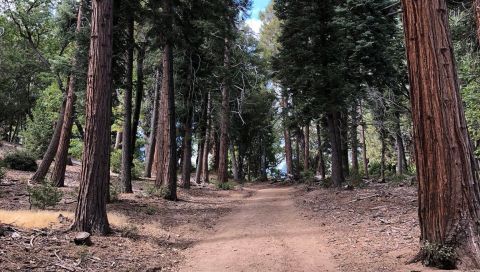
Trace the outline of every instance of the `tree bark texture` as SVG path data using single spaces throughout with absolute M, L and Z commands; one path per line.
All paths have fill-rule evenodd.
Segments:
M 184 98 L 184 106 L 186 110 L 183 127 L 184 129 L 184 134 L 182 148 L 183 153 L 182 174 L 182 184 L 185 189 L 190 189 L 190 183 L 192 166 L 191 162 L 192 152 L 192 129 L 193 107 L 194 84 L 193 79 L 194 75 L 192 59 L 190 54 L 189 60 L 187 67 L 187 80 L 186 78 L 187 86 L 187 91 Z
M 150 178 L 152 174 L 152 167 L 154 160 L 155 153 L 156 147 L 156 138 L 158 127 L 158 120 L 160 104 L 160 89 L 159 85 L 160 85 L 161 74 L 158 68 L 155 74 L 154 98 L 153 105 L 153 111 L 151 121 L 151 129 L 148 142 L 149 142 L 148 149 L 146 152 L 145 169 L 144 177 Z
M 480 268 L 480 248 L 478 227 L 480 207 L 479 186 L 474 171 L 474 158 L 469 139 L 462 101 L 460 96 L 458 78 L 448 23 L 448 12 L 445 0 L 420 1 L 402 0 L 404 13 L 403 17 L 411 91 L 411 99 L 419 197 L 419 213 L 421 236 L 421 241 L 450 247 L 456 250 L 457 257 L 465 267 Z
M 176 153 L 176 135 L 175 112 L 173 57 L 173 44 L 170 37 L 167 37 L 164 48 L 162 85 L 161 98 L 161 106 L 159 118 L 159 122 L 157 134 L 157 150 L 158 160 L 157 165 L 156 186 L 162 186 L 168 189 L 165 198 L 173 201 L 177 200 L 177 179 L 176 170 L 177 166 Z M 165 31 L 170 35 L 173 28 L 173 9 L 171 0 L 164 0 L 164 11 L 167 18 L 166 29 Z
M 138 128 L 140 122 L 140 118 L 142 103 L 144 95 L 144 67 L 145 53 L 145 49 L 144 45 L 138 50 L 137 57 L 137 79 L 136 90 L 135 105 L 133 115 L 132 123 L 131 144 L 132 150 L 130 160 L 133 168 L 134 167 L 133 162 L 136 145 Z
M 54 132 L 51 139 L 48 147 L 37 170 L 30 180 L 33 182 L 41 182 L 45 178 L 47 174 L 51 164 L 56 154 L 60 141 L 63 125 L 66 107 L 66 98 L 64 98 L 60 110 L 58 117 L 58 120 L 55 126 Z
M 75 73 L 78 69 L 78 57 L 77 53 L 78 47 L 77 37 L 75 43 L 75 55 L 72 61 L 72 66 L 73 70 L 69 78 L 69 82 L 67 92 L 67 97 L 63 119 L 62 129 L 55 157 L 55 164 L 51 176 L 51 180 L 54 185 L 58 187 L 63 187 L 64 185 L 66 166 L 67 166 L 68 154 L 74 119 L 75 105 L 76 96 L 75 92 L 77 87 L 77 77 Z M 75 34 L 79 35 L 82 26 L 83 12 L 83 0 L 79 2 L 77 17 L 76 28 Z
M 218 176 L 218 183 L 226 183 L 228 180 L 228 134 L 230 119 L 230 74 L 230 41 L 227 39 L 225 39 L 224 52 L 224 76 L 222 84 L 222 100 L 220 116 L 220 138 L 219 153 Z
M 85 139 L 80 184 L 80 189 L 73 228 L 78 231 L 106 234 L 110 230 L 106 211 L 107 189 L 109 182 L 110 131 L 111 113 L 112 71 L 112 39 L 113 19 L 112 12 L 113 0 L 92 0 L 91 35 L 86 97 L 86 118 Z
M 320 176 L 322 180 L 325 180 L 326 176 L 325 161 L 323 151 L 323 147 L 321 133 L 321 128 L 319 120 L 316 125 L 317 132 L 318 150 L 318 163 L 317 168 L 316 175 Z
M 332 155 L 331 178 L 333 183 L 336 187 L 340 187 L 344 181 L 344 175 L 342 163 L 342 149 L 339 117 L 340 113 L 333 111 L 327 114 L 327 119 L 329 131 L 330 143 L 331 143 Z
M 123 193 L 133 193 L 131 176 L 132 172 L 132 163 L 131 159 L 132 155 L 133 147 L 131 146 L 132 142 L 132 105 L 133 83 L 133 73 L 134 51 L 134 18 L 133 11 L 129 11 L 127 17 L 127 40 L 126 63 L 126 73 L 124 99 L 123 137 L 122 156 L 120 179 L 123 186 Z

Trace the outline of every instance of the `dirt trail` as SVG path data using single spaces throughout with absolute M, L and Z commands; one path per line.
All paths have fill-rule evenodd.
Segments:
M 186 264 L 179 270 L 184 272 L 191 271 L 199 272 L 228 271 L 236 272 L 245 271 L 300 271 L 304 272 L 313 271 L 337 271 L 334 261 L 326 246 L 326 242 L 322 237 L 322 230 L 311 221 L 305 219 L 295 205 L 293 198 L 294 188 L 270 188 L 247 189 L 254 190 L 254 195 L 250 198 L 246 199 L 244 203 L 221 221 L 216 228 L 216 232 L 210 237 L 200 242 L 186 252 L 187 256 Z

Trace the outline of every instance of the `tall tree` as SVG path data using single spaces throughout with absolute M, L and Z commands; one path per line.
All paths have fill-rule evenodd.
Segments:
M 466 266 L 480 267 L 480 255 L 478 251 L 480 244 L 478 227 L 480 206 L 480 189 L 474 170 L 474 160 L 467 130 L 462 102 L 459 92 L 459 86 L 448 21 L 446 0 L 416 1 L 402 0 L 404 14 L 403 18 L 411 89 L 411 100 L 414 130 L 419 198 L 419 212 L 421 236 L 422 243 L 434 244 L 442 248 L 453 249 L 456 253 L 456 258 L 449 259 L 442 263 L 431 263 L 431 265 L 442 267 L 453 267 L 457 258 Z M 424 253 L 423 258 L 431 256 Z
M 87 91 L 85 139 L 81 175 L 79 196 L 75 214 L 74 229 L 79 231 L 94 232 L 105 234 L 109 232 L 109 225 L 106 210 L 106 205 L 109 182 L 110 130 L 112 78 L 113 4 L 113 0 L 92 0 L 91 37 L 89 56 L 89 61 Z
M 163 10 L 165 18 L 164 35 L 163 64 L 163 71 L 161 95 L 161 104 L 157 136 L 157 145 L 156 150 L 158 156 L 157 173 L 155 182 L 156 186 L 161 186 L 167 188 L 165 198 L 171 200 L 177 200 L 177 181 L 176 170 L 177 166 L 176 153 L 176 126 L 175 109 L 173 65 L 173 41 L 172 37 L 173 27 L 173 18 L 174 16 L 172 2 L 171 0 L 163 0 Z
M 75 34 L 76 34 L 74 50 L 75 54 L 72 60 L 72 70 L 69 77 L 66 102 L 61 133 L 58 146 L 55 157 L 55 164 L 51 176 L 51 181 L 58 187 L 64 187 L 65 174 L 68 157 L 68 151 L 70 144 L 75 109 L 74 109 L 76 97 L 77 79 L 76 71 L 80 69 L 79 60 L 79 36 L 81 31 L 82 25 L 84 4 L 83 0 L 79 1 L 77 17 L 76 28 Z
M 221 92 L 222 94 L 222 98 L 220 116 L 220 134 L 219 153 L 218 176 L 218 183 L 224 183 L 228 181 L 228 137 L 230 114 L 230 86 L 231 82 L 229 73 L 230 73 L 230 50 L 231 43 L 229 39 L 225 37 L 224 52 L 224 73 Z
M 127 14 L 127 39 L 126 62 L 126 71 L 124 99 L 124 116 L 123 120 L 122 158 L 120 179 L 123 185 L 123 191 L 126 193 L 133 193 L 132 184 L 132 160 L 133 156 L 132 137 L 134 137 L 132 134 L 132 105 L 133 87 L 134 45 L 135 41 L 134 34 L 134 26 L 135 22 L 134 17 L 133 10 L 130 10 Z

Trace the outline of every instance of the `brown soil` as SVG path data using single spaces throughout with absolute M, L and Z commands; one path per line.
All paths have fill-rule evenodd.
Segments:
M 410 265 L 404 264 L 418 252 L 418 228 L 416 208 L 416 191 L 414 187 L 398 187 L 381 184 L 370 184 L 367 188 L 350 191 L 301 186 L 251 185 L 231 191 L 218 191 L 213 186 L 195 187 L 188 191 L 180 189 L 180 202 L 171 202 L 146 195 L 147 189 L 152 184 L 151 180 L 135 181 L 133 195 L 120 195 L 118 201 L 108 205 L 109 217 L 114 229 L 110 236 L 92 238 L 94 244 L 90 247 L 73 245 L 72 240 L 75 233 L 65 231 L 71 223 L 71 217 L 75 206 L 78 183 L 79 165 L 69 166 L 63 200 L 57 207 L 46 213 L 30 213 L 28 195 L 26 191 L 28 178 L 32 173 L 9 171 L 0 186 L 0 271 L 350 271 L 431 271 L 418 264 Z M 17 216 L 28 217 L 32 220 L 10 220 Z M 48 222 L 41 227 L 31 224 L 43 221 Z

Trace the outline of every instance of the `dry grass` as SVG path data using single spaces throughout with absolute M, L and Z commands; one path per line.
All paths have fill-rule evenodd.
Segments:
M 49 211 L 27 210 L 4 210 L 0 209 L 0 223 L 7 224 L 26 229 L 43 228 L 55 227 L 60 225 L 59 219 L 60 215 L 69 219 L 73 219 L 75 215 L 71 212 L 61 211 Z M 128 224 L 128 217 L 120 214 L 114 213 L 109 213 L 108 217 L 110 224 L 115 226 L 120 227 L 124 226 Z

